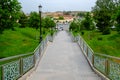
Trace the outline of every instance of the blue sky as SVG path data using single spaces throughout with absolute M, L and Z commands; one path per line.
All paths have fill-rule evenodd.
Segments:
M 21 3 L 22 7 L 22 10 L 26 13 L 30 13 L 32 11 L 37 11 L 38 13 L 38 5 L 41 4 L 42 6 L 42 10 L 43 12 L 47 12 L 62 11 L 91 11 L 91 6 L 92 8 L 95 4 L 96 0 L 17 0 Z

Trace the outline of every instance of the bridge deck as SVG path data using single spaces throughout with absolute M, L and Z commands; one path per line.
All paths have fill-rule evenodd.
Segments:
M 36 70 L 32 73 L 31 74 L 27 79 L 28 80 L 101 80 L 101 78 L 91 70 L 90 66 L 89 66 L 87 61 L 81 51 L 78 45 L 77 44 L 77 43 L 72 42 L 71 37 L 70 39 L 70 35 L 69 37 L 67 33 L 68 32 L 62 31 L 60 32 L 59 32 L 55 38 L 53 43 L 49 43 L 49 44 L 39 64 Z

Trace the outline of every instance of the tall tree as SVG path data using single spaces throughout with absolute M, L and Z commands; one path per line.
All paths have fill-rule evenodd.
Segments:
M 29 21 L 29 25 L 30 27 L 38 29 L 40 24 L 40 17 L 38 13 L 36 12 L 31 12 L 30 15 Z
M 76 32 L 79 31 L 80 31 L 80 21 L 73 20 L 75 21 L 71 22 L 70 27 L 69 29 Z
M 120 6 L 115 16 L 115 19 L 117 23 L 116 24 L 117 31 L 120 33 Z
M 52 18 L 48 17 L 46 17 L 46 19 L 45 17 L 43 21 L 44 25 L 43 24 L 44 28 L 52 28 L 56 26 L 56 25 Z
M 6 30 L 4 29 L 8 29 L 12 28 L 12 29 L 16 26 L 18 25 L 17 21 L 19 18 L 19 14 L 18 14 L 21 8 L 20 3 L 16 0 L 0 0 L 0 33 L 2 33 L 2 31 Z
M 94 17 L 96 24 L 96 25 L 100 31 L 104 34 L 109 34 L 110 33 L 110 29 L 113 24 L 111 18 L 112 14 L 113 15 L 115 11 L 115 0 L 97 0 L 96 4 L 93 8 L 92 12 L 94 13 Z
M 85 12 L 80 12 L 76 15 L 79 16 L 81 18 L 85 17 Z
M 91 15 L 91 13 L 87 12 L 85 16 L 85 19 L 81 21 L 81 30 L 85 29 L 88 30 L 93 30 L 95 28 Z
M 28 23 L 29 25 L 28 21 L 28 17 L 24 12 L 20 12 L 20 16 L 19 23 L 21 28 L 24 28 L 29 26 Z

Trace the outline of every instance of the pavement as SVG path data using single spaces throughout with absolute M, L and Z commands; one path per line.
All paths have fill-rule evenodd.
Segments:
M 101 80 L 101 78 L 96 74 L 92 70 L 89 65 L 80 48 L 77 43 L 73 42 L 70 37 L 66 31 L 60 31 L 55 38 L 53 42 L 54 43 L 49 43 L 47 48 L 39 64 L 38 65 L 37 69 L 30 74 L 30 76 L 28 76 L 26 80 Z

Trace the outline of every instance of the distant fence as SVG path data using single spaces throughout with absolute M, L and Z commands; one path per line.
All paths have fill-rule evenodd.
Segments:
M 115 57 L 107 55 L 102 54 L 98 54 L 94 53 L 94 52 L 84 40 L 80 35 L 79 35 L 75 37 L 74 37 L 72 33 L 70 33 L 73 40 L 74 41 L 76 41 L 80 46 L 82 50 L 89 62 L 91 66 L 98 70 L 100 72 L 105 76 L 111 80 L 120 80 L 120 58 Z
M 0 64 L 1 62 L 0 69 L 0 80 L 16 80 L 22 76 L 36 65 L 38 64 L 41 56 L 42 56 L 45 49 L 47 45 L 48 40 L 49 41 L 52 41 L 54 36 L 56 35 L 53 36 L 53 37 L 49 35 L 38 45 L 38 46 L 34 51 L 34 52 L 27 54 L 20 55 L 6 58 L 2 59 L 0 59 Z

